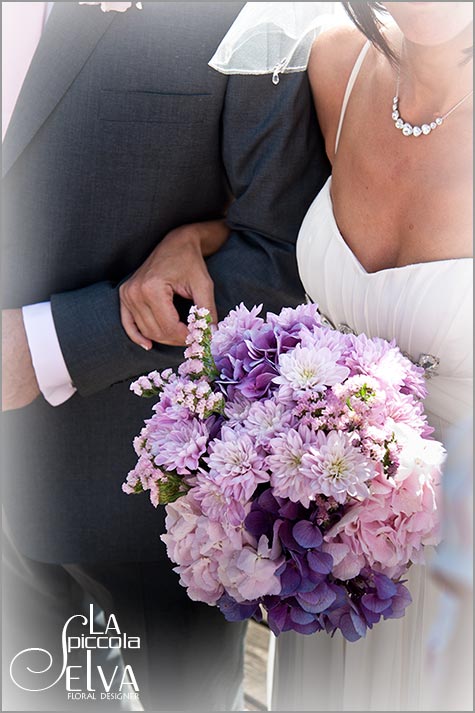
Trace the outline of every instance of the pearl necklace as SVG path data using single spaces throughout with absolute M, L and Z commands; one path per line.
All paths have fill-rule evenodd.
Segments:
M 423 123 L 422 125 L 414 126 L 402 118 L 399 111 L 399 98 L 400 76 L 400 66 L 399 64 L 395 96 L 393 97 L 392 112 L 392 117 L 396 129 L 401 130 L 403 135 L 407 137 L 411 136 L 418 137 L 422 135 L 427 135 L 443 124 L 446 118 L 451 114 L 459 107 L 473 94 L 473 90 L 466 95 L 442 116 L 438 116 L 429 123 Z

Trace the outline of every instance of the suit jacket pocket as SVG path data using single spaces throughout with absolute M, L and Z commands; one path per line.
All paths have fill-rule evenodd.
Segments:
M 210 107 L 212 95 L 208 93 L 185 94 L 145 91 L 126 91 L 107 89 L 101 90 L 100 113 L 101 120 L 116 122 L 192 124 L 206 123 L 207 118 L 211 119 L 212 112 Z

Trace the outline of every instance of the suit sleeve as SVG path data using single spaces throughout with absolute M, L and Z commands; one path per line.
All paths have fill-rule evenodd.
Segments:
M 232 194 L 236 197 L 228 212 L 228 222 L 232 232 L 225 246 L 207 262 L 215 285 L 215 293 L 220 317 L 242 300 L 248 307 L 262 303 L 265 311 L 277 311 L 283 306 L 294 306 L 304 301 L 304 292 L 298 275 L 295 250 L 297 235 L 305 213 L 329 174 L 329 166 L 315 115 L 306 73 L 282 75 L 278 85 L 273 84 L 270 76 L 230 76 L 222 118 L 222 155 Z
M 123 329 L 120 316 L 119 286 L 107 280 L 79 289 L 52 295 L 51 300 L 52 313 L 61 348 L 73 385 L 81 396 L 88 396 L 98 392 L 116 383 L 127 380 L 141 374 L 176 366 L 183 359 L 183 349 L 156 344 L 148 352 L 132 342 Z

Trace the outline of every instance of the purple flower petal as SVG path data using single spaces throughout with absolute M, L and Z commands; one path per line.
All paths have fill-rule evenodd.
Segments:
M 323 537 L 319 528 L 308 521 L 300 521 L 295 524 L 292 530 L 293 536 L 299 545 L 308 549 L 320 547 L 323 541 Z
M 344 638 L 353 643 L 363 637 L 356 630 L 351 617 L 349 613 L 346 613 L 340 618 L 339 627 Z
M 310 568 L 315 572 L 322 574 L 328 574 L 331 572 L 333 565 L 333 557 L 328 553 L 322 552 L 317 550 L 313 550 L 308 553 L 307 557 L 307 561 Z
M 380 599 L 388 599 L 396 595 L 397 591 L 397 588 L 395 583 L 385 575 L 378 573 L 374 573 L 374 583 L 376 588 L 377 594 Z
M 366 625 L 371 629 L 374 624 L 378 622 L 381 618 L 381 614 L 374 612 L 366 608 L 360 601 L 360 609 L 361 613 L 364 618 Z
M 321 630 L 322 628 L 321 624 L 316 620 L 314 622 L 306 625 L 302 625 L 296 624 L 293 626 L 293 630 L 300 634 L 306 635 L 310 635 L 316 632 Z
M 385 599 L 380 599 L 377 595 L 373 594 L 365 594 L 361 600 L 363 605 L 369 610 L 375 613 L 381 613 L 391 605 L 391 600 Z
M 321 583 L 326 580 L 327 576 L 326 574 L 323 574 L 315 571 L 309 568 L 308 577 L 309 582 L 312 583 L 312 586 L 308 588 L 314 589 L 316 585 L 320 584 Z M 306 591 L 302 589 L 301 591 Z
M 273 520 L 272 519 L 267 512 L 260 510 L 252 510 L 246 517 L 244 523 L 246 529 L 258 540 L 264 534 L 269 533 L 272 529 Z
M 320 613 L 326 610 L 336 600 L 336 595 L 325 582 L 324 582 L 311 592 L 298 593 L 297 600 L 304 610 L 313 613 Z
M 361 616 L 354 610 L 350 610 L 350 616 L 354 627 L 356 632 L 362 637 L 366 636 L 366 627 L 364 622 Z
M 265 510 L 274 515 L 277 515 L 279 512 L 279 503 L 272 493 L 272 489 L 268 488 L 257 498 L 256 502 L 259 508 Z
M 315 621 L 315 615 L 311 613 L 305 611 L 297 606 L 295 606 L 290 608 L 290 617 L 292 621 L 296 624 L 306 625 L 311 623 Z
M 268 615 L 268 622 L 269 626 L 273 633 L 277 636 L 284 630 L 288 616 L 288 606 L 284 603 L 269 610 Z
M 286 567 L 280 578 L 282 586 L 280 594 L 281 597 L 289 596 L 297 591 L 300 585 L 302 580 L 301 576 L 295 567 L 289 562 Z
M 239 603 L 229 596 L 225 594 L 218 600 L 217 605 L 220 610 L 223 614 L 227 621 L 234 622 L 241 621 L 252 617 L 259 608 L 259 602 L 249 602 Z
M 297 552 L 304 553 L 304 548 L 299 545 L 295 539 L 292 530 L 293 530 L 291 521 L 287 520 L 282 522 L 278 532 L 280 540 L 283 546 L 287 548 L 288 550 Z
M 343 587 L 338 585 L 334 583 L 327 584 L 334 593 L 336 598 L 331 607 L 333 609 L 337 609 L 348 605 L 348 596 L 346 591 Z
M 302 518 L 298 516 L 304 516 L 305 510 L 300 503 L 295 503 L 289 500 L 281 506 L 279 510 L 279 514 L 283 517 L 295 521 Z

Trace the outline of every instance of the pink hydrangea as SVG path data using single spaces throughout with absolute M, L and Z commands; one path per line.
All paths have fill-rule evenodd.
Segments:
M 256 548 L 246 544 L 240 551 L 234 552 L 230 558 L 221 561 L 219 570 L 220 578 L 227 592 L 238 602 L 249 600 L 254 600 L 260 597 L 279 594 L 281 587 L 280 579 L 275 575 L 276 571 L 284 561 L 282 556 L 270 548 L 268 538 L 262 535 Z

